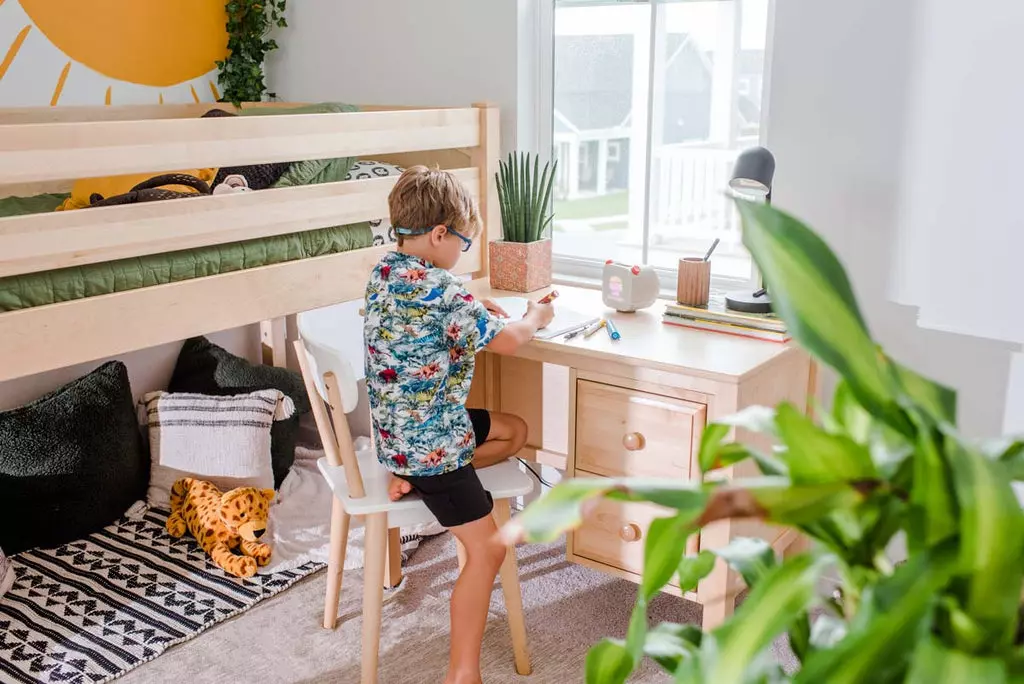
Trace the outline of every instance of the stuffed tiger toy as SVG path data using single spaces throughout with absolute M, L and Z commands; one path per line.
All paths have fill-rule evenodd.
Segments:
M 171 511 L 166 524 L 168 533 L 175 538 L 180 538 L 189 530 L 215 564 L 231 575 L 242 578 L 254 576 L 258 566 L 267 566 L 271 557 L 271 548 L 258 540 L 266 531 L 269 506 L 275 494 L 274 490 L 242 487 L 223 493 L 211 483 L 193 478 L 184 478 L 176 481 L 172 488 L 170 498 Z M 243 556 L 232 552 L 239 547 Z

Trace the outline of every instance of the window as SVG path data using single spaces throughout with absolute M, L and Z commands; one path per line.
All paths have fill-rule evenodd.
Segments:
M 740 150 L 759 144 L 770 0 L 555 0 L 552 80 L 551 147 L 559 163 L 555 193 L 554 250 L 560 275 L 595 276 L 606 259 L 663 267 L 666 282 L 673 280 L 678 258 L 702 255 L 716 238 L 721 239 L 713 260 L 715 277 L 749 281 L 754 276 L 751 259 L 741 245 L 739 219 L 726 192 L 733 163 Z

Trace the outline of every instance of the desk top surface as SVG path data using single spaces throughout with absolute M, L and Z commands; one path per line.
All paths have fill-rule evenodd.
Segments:
M 550 341 L 535 339 L 528 344 L 532 357 L 543 357 L 544 352 L 572 354 L 615 362 L 727 381 L 735 381 L 751 375 L 785 355 L 799 352 L 794 345 L 689 329 L 662 323 L 665 301 L 660 300 L 651 307 L 634 313 L 619 313 L 605 306 L 600 291 L 559 285 L 554 287 L 559 293 L 554 306 L 564 306 L 584 314 L 603 317 L 614 322 L 622 337 L 614 342 L 603 330 L 585 340 L 580 336 L 566 342 L 562 337 Z M 491 289 L 486 279 L 468 283 L 468 288 L 477 298 L 522 297 L 540 299 L 548 290 L 527 295 Z

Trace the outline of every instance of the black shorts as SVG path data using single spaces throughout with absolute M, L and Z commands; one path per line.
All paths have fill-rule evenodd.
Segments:
M 442 526 L 449 528 L 473 522 L 491 514 L 493 507 L 492 495 L 484 489 L 471 463 L 452 472 L 431 476 L 402 476 L 422 498 L 425 504 Z M 490 415 L 486 410 L 474 409 L 467 409 L 474 430 L 476 446 L 482 445 L 487 439 L 490 429 Z

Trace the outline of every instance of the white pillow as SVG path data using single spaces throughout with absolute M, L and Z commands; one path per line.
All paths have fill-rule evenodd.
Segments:
M 153 392 L 143 397 L 151 454 L 151 473 L 146 502 L 152 507 L 168 509 L 171 489 L 175 481 L 184 477 L 195 477 L 212 483 L 223 491 L 245 486 L 274 489 L 270 430 L 273 421 L 286 419 L 294 413 L 294 406 L 291 399 L 278 390 L 263 390 L 229 397 L 184 393 Z

